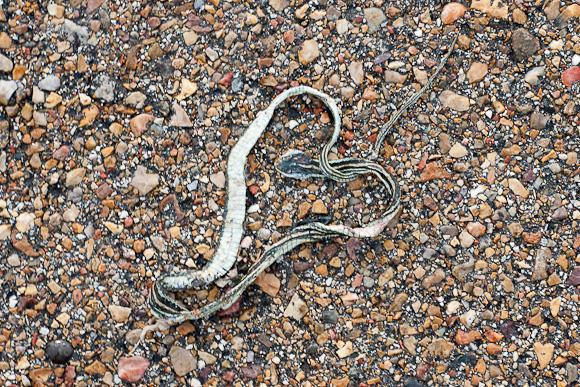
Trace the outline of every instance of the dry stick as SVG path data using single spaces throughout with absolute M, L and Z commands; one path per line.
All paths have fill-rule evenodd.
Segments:
M 406 101 L 403 104 L 396 113 L 392 115 L 388 122 L 380 129 L 377 139 L 372 151 L 371 158 L 376 158 L 384 140 L 390 129 L 407 110 L 410 107 L 414 105 L 424 92 L 430 89 L 435 79 L 447 61 L 453 50 L 459 34 L 457 33 L 450 45 L 448 51 L 437 67 L 434 73 L 423 87 Z

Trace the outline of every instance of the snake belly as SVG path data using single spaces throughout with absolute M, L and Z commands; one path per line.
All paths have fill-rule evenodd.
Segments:
M 339 110 L 334 100 L 327 94 L 307 86 L 298 86 L 287 89 L 277 96 L 267 108 L 259 113 L 232 149 L 227 162 L 227 198 L 224 221 L 218 247 L 211 261 L 202 269 L 164 275 L 156 281 L 151 290 L 148 303 L 152 312 L 157 318 L 174 323 L 208 317 L 218 311 L 230 307 L 266 268 L 296 247 L 300 245 L 342 236 L 346 237 L 369 238 L 379 235 L 398 213 L 400 205 L 400 190 L 398 184 L 380 164 L 361 158 L 344 158 L 336 160 L 329 160 L 328 155 L 339 138 L 341 120 Z M 211 283 L 226 274 L 236 262 L 243 233 L 243 225 L 246 213 L 246 186 L 244 172 L 248 156 L 262 134 L 266 129 L 277 107 L 287 99 L 300 94 L 308 94 L 321 100 L 332 114 L 334 123 L 331 137 L 321 149 L 319 160 L 311 160 L 299 151 L 293 151 L 282 157 L 283 161 L 279 170 L 285 176 L 300 179 L 325 178 L 340 182 L 352 181 L 359 176 L 371 174 L 385 187 L 389 197 L 388 207 L 378 219 L 368 224 L 355 227 L 337 224 L 331 225 L 315 222 L 294 228 L 290 234 L 267 248 L 263 255 L 250 267 L 248 273 L 218 299 L 200 308 L 191 310 L 173 297 L 171 293 L 195 289 Z

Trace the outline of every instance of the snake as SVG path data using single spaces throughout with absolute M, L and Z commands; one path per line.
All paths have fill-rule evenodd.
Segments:
M 400 207 L 400 189 L 398 184 L 382 165 L 364 158 L 348 157 L 330 160 L 329 155 L 339 138 L 341 118 L 337 104 L 328 94 L 307 86 L 296 86 L 288 89 L 277 96 L 265 110 L 260 111 L 229 153 L 227 164 L 227 196 L 224 221 L 218 246 L 212 259 L 201 270 L 191 270 L 162 276 L 155 282 L 150 291 L 148 303 L 153 315 L 157 318 L 173 323 L 205 318 L 230 307 L 266 268 L 300 245 L 341 237 L 370 238 L 378 236 L 396 216 Z M 191 310 L 171 294 L 200 288 L 213 282 L 227 273 L 236 262 L 243 234 L 243 225 L 246 213 L 246 192 L 245 171 L 248 155 L 268 126 L 277 107 L 289 98 L 304 94 L 320 99 L 330 112 L 334 123 L 331 136 L 321 149 L 319 159 L 314 159 L 301 150 L 289 150 L 277 162 L 276 169 L 285 177 L 301 180 L 325 178 L 340 183 L 346 183 L 364 175 L 372 175 L 386 190 L 388 197 L 388 206 L 378 219 L 357 227 L 351 227 L 341 224 L 327 224 L 317 220 L 295 227 L 290 234 L 265 249 L 264 253 L 249 269 L 246 275 L 222 295 L 219 299 L 201 307 Z
M 141 336 L 142 340 L 148 331 L 162 329 L 181 322 L 206 318 L 233 305 L 250 285 L 270 266 L 298 246 L 340 237 L 371 238 L 378 236 L 396 217 L 401 208 L 401 191 L 397 182 L 376 159 L 382 143 L 391 127 L 431 86 L 450 56 L 459 35 L 456 34 L 449 46 L 447 52 L 428 81 L 401 106 L 378 132 L 377 139 L 368 158 L 347 157 L 331 160 L 329 156 L 339 137 L 341 120 L 340 112 L 336 103 L 328 94 L 304 85 L 289 88 L 280 93 L 265 110 L 260 111 L 231 150 L 227 164 L 227 198 L 223 225 L 217 249 L 212 259 L 202 269 L 162 275 L 149 290 L 148 305 L 158 323 L 144 327 Z M 207 285 L 224 276 L 236 263 L 243 234 L 246 211 L 246 193 L 245 170 L 248 156 L 258 140 L 267 128 L 278 106 L 289 98 L 304 94 L 319 99 L 331 113 L 334 125 L 330 139 L 322 146 L 318 160 L 299 150 L 289 150 L 280 158 L 275 167 L 282 176 L 303 181 L 313 179 L 328 179 L 340 183 L 346 183 L 364 175 L 372 175 L 386 190 L 388 197 L 387 209 L 374 221 L 355 227 L 339 224 L 327 224 L 317 220 L 297 226 L 288 235 L 266 248 L 263 254 L 250 267 L 247 273 L 217 299 L 201 307 L 190 309 L 171 294 L 197 289 Z

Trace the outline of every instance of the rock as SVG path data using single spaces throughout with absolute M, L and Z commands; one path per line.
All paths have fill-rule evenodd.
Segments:
M 135 356 L 131 357 L 123 357 L 119 359 L 118 369 L 117 372 L 120 379 L 126 382 L 133 383 L 139 382 L 142 379 L 150 364 L 149 360 L 143 357 L 139 356 Z
M 479 10 L 493 17 L 501 19 L 507 19 L 509 9 L 507 3 L 500 0 L 473 0 L 470 7 L 473 9 Z
M 155 119 L 153 115 L 145 113 L 137 115 L 130 120 L 130 128 L 132 133 L 137 137 L 141 136 L 148 129 L 149 123 Z
M 138 91 L 134 92 L 129 93 L 125 99 L 125 103 L 138 109 L 140 109 L 143 107 L 146 100 L 146 96 L 142 93 Z
M 179 101 L 186 99 L 195 93 L 198 89 L 198 87 L 196 83 L 191 81 L 186 78 L 181 79 L 180 92 L 175 98 Z
M 104 375 L 107 371 L 107 370 L 106 366 L 101 362 L 102 361 L 96 360 L 86 367 L 84 371 L 89 375 L 94 376 L 100 376 Z
M 62 26 L 62 32 L 67 35 L 68 40 L 72 42 L 76 40 L 83 44 L 87 43 L 89 36 L 88 28 L 84 26 L 80 26 L 76 24 L 72 21 L 68 19 L 65 19 Z
M 216 363 L 217 359 L 215 356 L 207 352 L 202 351 L 198 351 L 198 355 L 201 361 L 202 359 L 206 364 L 211 365 Z
M 452 269 L 452 275 L 457 279 L 461 281 L 465 281 L 465 280 L 470 273 L 475 269 L 475 261 L 473 258 L 468 261 L 454 266 Z
M 447 171 L 436 162 L 431 162 L 426 165 L 423 171 L 420 176 L 420 181 L 423 182 L 429 181 L 437 179 L 441 179 L 450 178 L 451 176 Z
M 514 53 L 514 56 L 518 61 L 523 62 L 527 61 L 527 59 L 536 53 L 540 48 L 539 40 L 527 30 L 524 28 L 520 28 L 512 33 L 511 40 L 511 46 Z
M 364 74 L 363 63 L 361 62 L 352 62 L 348 67 L 349 73 L 355 84 L 359 85 L 363 82 L 364 78 Z
M 7 32 L 2 31 L 1 33 L 0 31 L 0 49 L 7 49 L 11 48 L 12 44 L 12 41 L 10 37 Z M 5 22 L 5 19 L 2 21 Z
M 289 0 L 269 0 L 269 4 L 275 11 L 280 12 L 284 10 L 289 4 Z
M 116 322 L 121 323 L 128 321 L 128 319 L 132 311 L 132 309 L 128 307 L 125 307 L 117 305 L 109 305 L 108 309 L 112 319 Z
M 52 362 L 56 364 L 64 364 L 69 361 L 72 357 L 74 352 L 73 348 L 70 343 L 64 340 L 54 340 L 56 341 L 51 341 L 46 344 L 45 353 L 47 358 Z
M 483 63 L 477 62 L 473 62 L 475 63 L 472 63 L 467 73 L 467 76 L 469 83 L 474 83 L 478 82 L 484 78 L 488 71 L 488 65 Z
M 445 5 L 442 10 L 440 18 L 441 18 L 442 23 L 448 25 L 453 24 L 457 20 L 463 17 L 466 11 L 466 6 L 456 2 L 452 2 Z
M 404 305 L 407 301 L 409 297 L 407 293 L 401 292 L 396 295 L 393 299 L 392 303 L 388 306 L 388 311 L 392 313 L 402 311 L 402 309 Z
M 468 155 L 468 151 L 467 150 L 461 143 L 458 142 L 453 145 L 449 151 L 449 155 L 454 158 L 460 158 L 464 157 Z
M 76 186 L 80 184 L 84 178 L 86 174 L 86 169 L 82 167 L 71 170 L 67 173 L 65 182 L 65 186 L 67 187 L 71 187 Z
M 384 78 L 387 83 L 405 84 L 403 83 L 407 80 L 407 75 L 400 74 L 399 72 L 391 70 L 385 70 L 384 74 Z
M 138 190 L 140 195 L 143 196 L 147 194 L 155 188 L 159 183 L 159 174 L 151 174 L 147 172 L 147 168 L 144 167 L 144 166 L 138 165 L 130 185 Z
M 328 214 L 328 210 L 322 200 L 318 199 L 312 205 L 312 206 L 311 210 L 313 214 L 321 215 L 325 215 Z
M 514 194 L 519 196 L 525 199 L 527 199 L 529 195 L 529 191 L 525 188 L 519 180 L 515 178 L 511 178 L 508 180 L 508 184 L 510 189 Z
M 258 286 L 259 286 L 261 290 L 270 296 L 274 297 L 278 294 L 280 287 L 281 283 L 279 279 L 273 274 L 269 273 L 264 273 L 258 276 L 254 282 Z
M 364 16 L 366 20 L 369 27 L 369 33 L 373 33 L 379 30 L 381 25 L 386 19 L 385 15 L 381 9 L 374 7 L 369 8 L 364 8 Z
M 0 53 L 0 72 L 4 72 L 8 73 L 12 71 L 13 69 L 13 62 L 7 57 Z
M 566 282 L 566 284 L 572 286 L 576 286 L 580 285 L 580 266 L 576 266 L 572 271 L 569 276 Z
M 173 346 L 170 350 L 169 353 L 171 364 L 175 373 L 179 376 L 184 376 L 194 370 L 196 365 L 196 360 L 189 350 L 177 346 Z
M 445 279 L 446 275 L 444 271 L 440 268 L 437 268 L 434 273 L 426 277 L 422 280 L 422 285 L 425 289 L 429 289 L 439 284 Z
M 298 321 L 300 321 L 308 312 L 308 307 L 304 301 L 300 297 L 296 291 L 293 296 L 290 302 L 286 308 L 284 312 L 284 317 L 290 317 Z
M 198 41 L 199 36 L 198 35 L 195 31 L 185 31 L 184 30 L 183 35 L 184 42 L 186 46 L 190 46 L 194 44 Z
M 475 239 L 470 233 L 465 230 L 463 230 L 459 235 L 459 239 L 462 247 L 465 248 L 470 248 L 473 244 L 475 240 Z
M 342 359 L 347 357 L 354 353 L 354 349 L 353 345 L 351 341 L 347 341 L 337 352 L 338 357 Z
M 548 262 L 552 255 L 551 251 L 547 248 L 542 247 L 536 252 L 536 256 L 532 274 L 532 281 L 541 281 L 547 278 L 548 276 L 547 268 Z
M 8 105 L 11 98 L 14 93 L 18 88 L 16 81 L 10 80 L 9 81 L 5 80 L 0 80 L 0 104 L 4 105 L 4 106 Z
M 563 72 L 561 77 L 563 84 L 567 87 L 572 87 L 573 84 L 579 81 L 580 81 L 580 66 L 572 66 Z
M 115 101 L 116 98 L 115 93 L 115 83 L 107 74 L 101 74 L 96 78 L 95 83 L 97 87 L 94 93 L 94 98 L 110 103 Z
M 521 25 L 525 24 L 527 21 L 527 16 L 524 11 L 516 7 L 513 11 L 512 17 L 514 22 Z
M 466 97 L 455 93 L 449 90 L 445 90 L 440 94 L 439 99 L 442 105 L 451 109 L 461 112 L 469 110 L 469 99 Z
M 427 353 L 433 356 L 444 358 L 449 358 L 455 347 L 454 344 L 442 338 L 436 339 L 431 342 L 427 348 Z
M 552 21 L 558 17 L 560 13 L 560 0 L 550 0 L 545 4 L 544 8 L 544 12 L 548 20 Z
M 534 351 L 538 359 L 539 364 L 539 368 L 542 369 L 546 368 L 550 363 L 554 353 L 554 345 L 550 343 L 543 344 L 537 341 L 534 345 Z
M 35 216 L 34 213 L 28 213 L 24 212 L 20 214 L 19 214 L 16 219 L 16 229 L 21 232 L 24 233 L 28 232 L 34 225 Z
M 540 81 L 540 77 L 544 76 L 545 74 L 545 67 L 543 66 L 538 66 L 540 67 L 535 67 L 528 71 L 524 77 L 525 82 L 533 86 L 537 85 Z
M 38 84 L 38 88 L 44 91 L 55 91 L 59 89 L 61 84 L 60 78 L 55 75 L 48 75 L 48 76 L 42 79 Z
M 174 103 L 173 106 L 174 113 L 169 123 L 169 126 L 180 127 L 194 127 L 187 113 L 178 103 Z
M 15 254 L 12 254 L 8 257 L 6 262 L 7 262 L 9 266 L 13 267 L 17 267 L 20 266 L 21 262 L 20 258 L 19 258 L 18 254 L 14 253 Z M 0 236 L 0 240 L 2 240 L 1 235 Z
M 529 124 L 531 128 L 540 130 L 545 128 L 550 118 L 550 116 L 548 115 L 542 114 L 536 111 L 535 111 L 531 114 Z
M 477 238 L 481 237 L 482 236 L 486 233 L 486 227 L 482 224 L 478 222 L 471 222 L 467 225 L 466 229 L 471 235 Z
M 224 188 L 226 183 L 226 178 L 224 172 L 220 171 L 216 173 L 211 175 L 210 176 L 210 181 L 218 188 Z
M 446 154 L 450 151 L 451 148 L 450 139 L 449 135 L 445 133 L 441 133 L 439 136 L 439 148 L 441 152 L 441 153 Z
M 336 30 L 338 34 L 342 35 L 346 33 L 347 33 L 351 26 L 351 24 L 345 19 L 340 19 L 336 21 Z
M 301 48 L 298 53 L 300 63 L 304 65 L 311 63 L 316 60 L 320 53 L 319 51 L 318 44 L 314 39 L 304 41 Z
M 324 323 L 334 325 L 338 321 L 339 315 L 339 314 L 336 309 L 327 309 L 329 310 L 325 310 L 322 314 L 322 320 Z

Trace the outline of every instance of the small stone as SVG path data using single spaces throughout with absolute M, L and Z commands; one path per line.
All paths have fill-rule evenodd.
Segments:
M 169 126 L 180 127 L 194 127 L 187 113 L 178 103 L 174 103 L 173 106 L 174 113 L 169 123 Z
M 429 289 L 439 284 L 445 279 L 446 275 L 444 271 L 440 268 L 437 268 L 434 273 L 424 278 L 422 282 L 422 285 L 425 289 Z
M 543 344 L 537 341 L 534 345 L 534 351 L 538 359 L 540 369 L 543 369 L 547 367 L 551 361 L 554 351 L 554 345 L 550 343 Z
M 463 17 L 466 11 L 466 7 L 459 3 L 455 2 L 451 2 L 444 6 L 440 16 L 442 23 L 448 25 L 453 24 L 457 20 Z
M 270 296 L 275 297 L 278 293 L 280 289 L 281 282 L 274 274 L 268 273 L 264 273 L 257 277 L 254 283 L 259 286 L 261 290 Z
M 460 95 L 453 92 L 449 90 L 445 90 L 440 94 L 439 99 L 442 105 L 451 109 L 461 112 L 469 110 L 469 98 Z
M 59 5 L 52 2 L 50 2 L 47 7 L 48 14 L 51 16 L 55 16 L 57 18 L 62 18 L 64 15 L 65 8 L 63 5 Z
M 24 212 L 20 214 L 19 214 L 16 219 L 16 229 L 21 232 L 24 233 L 28 232 L 34 225 L 35 216 L 34 213 L 28 213 Z
M 347 357 L 354 353 L 354 349 L 353 345 L 351 341 L 347 341 L 336 353 L 337 353 L 338 357 L 342 359 Z
M 373 33 L 379 30 L 381 25 L 386 19 L 385 15 L 381 9 L 374 7 L 369 8 L 364 8 L 364 16 L 366 20 L 369 27 L 369 33 Z
M 151 191 L 159 184 L 159 174 L 150 174 L 144 166 L 138 165 L 132 180 L 130 184 L 132 187 L 136 188 L 141 196 L 147 195 Z
M 511 191 L 515 194 L 525 199 L 527 199 L 529 195 L 529 191 L 525 188 L 519 180 L 515 178 L 511 178 L 508 180 L 508 184 Z
M 210 181 L 218 188 L 224 188 L 226 183 L 226 178 L 224 172 L 220 171 L 216 173 L 211 175 L 210 176 Z
M 118 369 L 117 372 L 121 380 L 126 381 L 124 382 L 134 383 L 138 382 L 142 379 L 150 364 L 149 360 L 143 357 L 139 356 L 134 356 L 132 357 L 123 357 L 119 359 Z
M 511 46 L 514 53 L 515 58 L 520 62 L 525 62 L 530 57 L 536 53 L 540 48 L 539 40 L 527 30 L 524 28 L 520 28 L 512 33 L 511 42 Z
M 404 84 L 407 78 L 407 75 L 400 74 L 399 72 L 391 70 L 385 70 L 384 74 L 384 78 L 387 83 L 389 83 Z
M 537 85 L 540 81 L 540 77 L 543 77 L 545 74 L 545 67 L 543 66 L 538 66 L 540 67 L 535 67 L 528 71 L 524 77 L 525 82 L 533 86 Z
M 284 312 L 284 317 L 290 317 L 298 321 L 300 321 L 308 312 L 308 307 L 304 301 L 300 298 L 299 294 L 295 292 L 290 302 L 286 308 Z
M 319 199 L 315 201 L 312 206 L 312 210 L 311 210 L 313 214 L 322 215 L 324 215 L 328 214 L 328 210 L 322 200 Z
M 138 115 L 134 117 L 130 120 L 130 128 L 132 133 L 137 137 L 141 136 L 148 129 L 149 123 L 153 121 L 155 118 L 153 115 L 144 113 Z
M 170 359 L 174 372 L 179 376 L 184 376 L 191 372 L 195 369 L 196 365 L 196 360 L 189 350 L 177 346 L 173 346 L 169 352 Z
M 211 365 L 216 363 L 217 359 L 215 356 L 207 352 L 203 351 L 198 351 L 198 355 L 200 359 L 204 361 L 206 364 Z
M 95 83 L 97 86 L 94 95 L 95 98 L 109 103 L 115 101 L 116 98 L 115 93 L 115 83 L 107 74 L 101 74 L 96 78 Z
M 46 91 L 55 91 L 59 89 L 61 84 L 60 78 L 55 75 L 48 75 L 48 76 L 42 79 L 37 85 L 39 89 Z
M 11 48 L 12 44 L 12 41 L 10 37 L 7 32 L 2 31 L 1 33 L 0 31 L 0 49 L 7 49 Z
M 429 181 L 437 179 L 444 179 L 452 177 L 447 171 L 436 162 L 431 162 L 426 165 L 423 171 L 420 176 L 420 181 L 423 182 Z
M 183 35 L 184 42 L 186 46 L 190 46 L 194 44 L 198 41 L 198 34 L 194 31 L 185 31 L 184 30 Z
M 464 248 L 468 248 L 472 246 L 475 240 L 475 239 L 470 233 L 465 230 L 463 230 L 459 235 L 459 239 L 462 247 Z
M 289 0 L 269 0 L 269 4 L 275 11 L 280 12 L 284 10 L 289 4 Z
M 19 258 L 18 254 L 14 253 L 15 254 L 11 254 L 7 259 L 7 262 L 9 266 L 13 267 L 17 267 L 20 266 L 21 262 L 20 258 Z M 2 240 L 1 235 L 0 236 L 0 240 Z
M 449 155 L 454 158 L 460 158 L 464 157 L 468 155 L 468 150 L 460 143 L 458 142 L 453 145 L 449 151 Z
M 521 25 L 525 24 L 527 21 L 527 17 L 524 11 L 516 7 L 514 10 L 512 15 L 513 19 L 514 22 Z
M 318 44 L 315 39 L 311 39 L 303 42 L 302 46 L 298 53 L 300 63 L 304 65 L 311 63 L 316 60 L 320 53 L 319 51 Z
M 111 317 L 115 322 L 122 323 L 123 323 L 127 321 L 132 311 L 132 309 L 128 307 L 125 307 L 117 305 L 110 305 L 108 308 L 110 315 L 111 313 Z
M 68 362 L 72 357 L 74 352 L 73 348 L 70 343 L 64 340 L 54 340 L 56 341 L 51 341 L 46 344 L 45 354 L 50 361 L 56 364 L 64 364 Z
M 125 103 L 138 109 L 140 109 L 143 107 L 146 100 L 146 96 L 142 93 L 138 91 L 128 94 L 125 99 Z
M 567 219 L 569 215 L 567 210 L 565 207 L 561 207 L 557 209 L 551 214 L 552 219 L 559 221 Z
M 481 237 L 482 236 L 486 233 L 486 227 L 482 224 L 478 222 L 471 222 L 467 225 L 466 229 L 471 235 L 477 238 Z
M 580 81 L 580 66 L 572 66 L 563 72 L 561 77 L 563 84 L 567 87 L 572 87 L 573 84 L 579 81 Z
M 537 252 L 533 269 L 532 276 L 532 281 L 541 281 L 548 278 L 547 268 L 548 262 L 552 255 L 550 250 L 547 248 L 540 248 Z
M 7 57 L 0 53 L 0 72 L 4 72 L 8 73 L 12 71 L 13 69 L 13 62 Z
M 98 376 L 96 375 L 100 376 L 104 375 L 107 371 L 106 367 L 103 363 L 98 360 L 92 362 L 89 366 L 85 367 L 85 372 L 89 375 Z
M 549 0 L 544 7 L 544 12 L 546 15 L 547 19 L 551 21 L 555 19 L 559 16 L 560 12 L 560 0 Z
M 576 266 L 572 271 L 569 276 L 566 282 L 567 285 L 572 286 L 576 286 L 580 285 L 580 266 Z
M 550 118 L 550 116 L 545 114 L 540 113 L 536 111 L 535 111 L 531 114 L 529 124 L 531 128 L 540 130 L 545 128 Z
M 4 80 L 0 80 L 0 104 L 4 105 L 4 106 L 8 105 L 11 98 L 14 93 L 18 88 L 16 81 L 8 80 L 10 81 Z
M 347 33 L 351 25 L 346 19 L 340 19 L 336 21 L 336 30 L 339 35 L 343 35 L 343 34 Z
M 81 168 L 77 168 L 72 170 L 67 173 L 65 182 L 65 186 L 67 187 L 71 187 L 76 186 L 80 184 L 84 178 L 86 174 L 86 169 L 82 167 Z
M 361 62 L 352 62 L 348 67 L 349 73 L 355 84 L 359 85 L 363 82 L 364 78 L 364 74 L 363 63 Z
M 501 19 L 507 19 L 509 10 L 508 6 L 505 2 L 498 0 L 473 0 L 471 4 L 471 9 L 479 10 L 493 17 Z
M 484 78 L 488 71 L 488 65 L 483 63 L 478 62 L 474 62 L 470 67 L 467 73 L 467 76 L 469 83 L 474 83 L 478 82 Z
M 175 98 L 179 101 L 186 99 L 195 93 L 198 89 L 198 87 L 196 83 L 191 81 L 186 78 L 181 79 L 180 92 Z
M 449 358 L 455 347 L 454 344 L 442 338 L 436 339 L 431 342 L 427 348 L 427 352 L 433 356 L 444 358 Z

